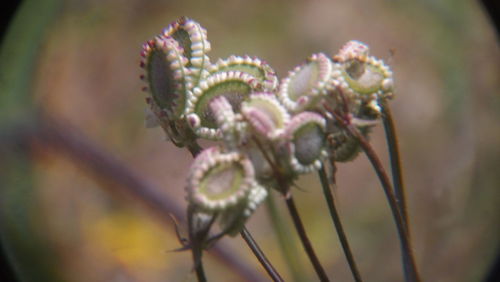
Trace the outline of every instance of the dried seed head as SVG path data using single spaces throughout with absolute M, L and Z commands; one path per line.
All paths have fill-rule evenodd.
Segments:
M 210 65 L 209 57 L 207 55 L 211 48 L 208 40 L 207 39 L 207 32 L 198 22 L 186 17 L 182 17 L 179 19 L 171 23 L 163 32 L 163 36 L 174 38 L 179 44 L 182 47 L 184 56 L 189 60 L 187 67 L 190 69 L 192 77 L 190 88 L 197 86 L 199 81 L 208 75 L 208 71 L 207 70 Z
M 191 167 L 188 182 L 188 199 L 190 203 L 204 210 L 211 211 L 221 211 L 230 208 L 247 201 L 247 197 L 251 189 L 256 185 L 254 171 L 252 164 L 244 155 L 235 152 L 229 153 L 222 153 L 220 149 L 216 147 L 212 147 L 203 151 L 195 160 Z
M 351 40 L 346 43 L 332 59 L 336 62 L 343 63 L 348 62 L 352 60 L 366 61 L 369 54 L 369 47 L 365 44 L 359 41 L 355 40 Z
M 242 57 L 233 55 L 226 59 L 219 59 L 215 64 L 211 66 L 210 71 L 211 74 L 215 73 L 231 71 L 238 71 L 247 73 L 253 76 L 261 82 L 263 89 L 261 90 L 271 92 L 276 90 L 278 83 L 278 79 L 273 69 L 265 62 L 256 57 L 242 56 Z
M 202 214 L 213 215 L 217 214 L 220 226 L 224 234 L 234 235 L 241 230 L 245 222 L 262 202 L 268 194 L 266 189 L 257 183 L 252 164 L 246 156 L 237 152 L 224 153 L 220 147 L 212 147 L 205 150 L 197 156 L 190 170 L 187 189 L 189 205 L 192 209 Z
M 284 129 L 290 118 L 288 113 L 284 107 L 278 102 L 273 93 L 267 93 L 253 93 L 248 100 L 243 103 L 241 112 L 244 117 L 250 124 L 252 128 L 257 134 L 269 140 L 273 140 L 280 137 L 284 133 Z
M 307 173 L 320 168 L 321 164 L 321 159 L 325 157 L 325 126 L 326 128 L 325 119 L 320 115 L 313 112 L 302 112 L 292 118 L 286 129 L 286 135 L 290 141 L 291 166 L 296 173 Z
M 383 95 L 387 91 L 392 90 L 392 73 L 386 65 L 380 60 L 373 57 L 369 57 L 366 62 L 363 63 L 363 68 L 357 68 L 357 71 L 352 71 L 349 67 L 351 65 L 344 65 L 344 74 L 343 76 L 351 89 L 355 92 L 364 95 L 377 94 L 377 96 Z M 362 71 L 358 70 L 362 69 Z
M 182 54 L 182 50 L 174 39 L 170 37 L 157 37 L 144 44 L 142 53 L 144 58 L 141 64 L 145 70 L 144 79 L 148 84 L 148 88 L 155 104 L 166 114 L 169 119 L 177 119 L 184 113 L 186 102 L 186 93 L 185 84 L 188 73 L 186 66 L 187 60 Z
M 350 111 L 356 116 L 367 118 L 378 118 L 380 115 L 378 104 L 380 100 L 391 98 L 393 90 L 393 84 L 392 73 L 389 68 L 383 61 L 372 56 L 368 56 L 368 46 L 358 41 L 350 41 L 344 46 L 334 58 L 337 63 L 335 67 L 338 70 L 334 73 L 341 73 L 337 78 L 337 89 L 343 93 L 348 99 Z M 337 95 L 339 92 L 332 92 L 331 95 Z
M 311 56 L 306 63 L 297 67 L 281 82 L 280 89 L 278 96 L 280 100 L 287 109 L 292 112 L 298 112 L 307 109 L 314 108 L 319 99 L 325 95 L 329 89 L 333 63 L 326 55 L 319 53 Z
M 217 125 L 215 117 L 209 104 L 217 97 L 224 96 L 231 105 L 234 113 L 240 113 L 241 104 L 250 94 L 260 88 L 261 84 L 252 76 L 246 73 L 235 71 L 217 73 L 208 77 L 200 83 L 199 87 L 194 88 L 190 96 L 188 108 L 188 119 L 189 123 L 193 128 L 196 134 L 200 137 L 210 139 L 221 139 L 221 132 Z

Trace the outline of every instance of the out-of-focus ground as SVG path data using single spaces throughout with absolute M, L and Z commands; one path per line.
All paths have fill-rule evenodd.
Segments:
M 231 55 L 255 55 L 265 60 L 274 67 L 280 78 L 314 52 L 323 52 L 332 55 L 348 40 L 355 39 L 368 43 L 372 54 L 389 62 L 395 74 L 396 96 L 391 105 L 399 134 L 411 219 L 412 238 L 423 281 L 481 281 L 499 247 L 500 215 L 500 145 L 500 78 L 498 38 L 475 1 L 391 1 L 387 0 L 359 1 L 143 1 L 135 0 L 93 1 L 66 1 L 50 29 L 38 57 L 34 87 L 37 102 L 47 111 L 84 132 L 90 139 L 118 157 L 184 206 L 184 184 L 191 158 L 188 152 L 167 143 L 161 130 L 144 128 L 145 95 L 141 91 L 139 56 L 142 43 L 158 33 L 172 21 L 183 15 L 196 19 L 208 30 L 208 38 L 212 46 L 211 61 Z M 73 163 L 49 152 L 40 152 L 35 164 L 35 185 L 32 221 L 38 227 L 50 252 L 35 259 L 53 260 L 58 274 L 66 281 L 195 281 L 189 252 L 169 252 L 180 246 L 171 227 L 167 229 L 130 200 L 109 194 L 99 188 L 100 184 Z M 399 248 L 394 225 L 380 185 L 366 158 L 360 155 L 354 162 L 339 164 L 337 200 L 355 258 L 366 281 L 402 281 Z M 294 193 L 314 245 L 329 275 L 336 281 L 350 281 L 351 277 L 322 197 L 316 175 L 301 178 Z M 283 276 L 290 277 L 268 219 L 265 208 L 261 207 L 249 222 L 249 228 Z M 205 266 L 210 281 L 237 281 L 228 269 L 207 254 Z M 240 255 L 260 271 L 260 267 L 240 238 L 223 238 Z M 387 163 L 383 131 L 381 124 L 370 138 L 383 160 Z M 314 273 L 304 255 L 303 268 L 314 282 Z

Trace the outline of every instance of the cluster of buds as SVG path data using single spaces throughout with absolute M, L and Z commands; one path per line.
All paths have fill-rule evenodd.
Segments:
M 392 73 L 382 61 L 371 56 L 366 45 L 357 41 L 350 41 L 333 57 L 320 53 L 314 54 L 280 81 L 271 67 L 263 60 L 248 56 L 232 56 L 212 63 L 208 55 L 210 48 L 205 29 L 192 19 L 183 17 L 172 23 L 159 35 L 144 44 L 141 65 L 144 70 L 142 78 L 146 83 L 148 109 L 147 126 L 160 125 L 174 144 L 180 147 L 188 146 L 202 139 L 217 141 L 216 145 L 206 149 L 197 155 L 191 166 L 186 188 L 193 233 L 198 229 L 207 230 L 215 220 L 219 223 L 223 234 L 233 235 L 240 231 L 247 219 L 267 196 L 270 189 L 275 189 L 285 194 L 299 175 L 319 169 L 324 159 L 331 158 L 339 162 L 351 160 L 359 150 L 358 140 L 347 133 L 344 127 L 346 122 L 357 127 L 364 136 L 381 116 L 381 104 L 392 96 Z

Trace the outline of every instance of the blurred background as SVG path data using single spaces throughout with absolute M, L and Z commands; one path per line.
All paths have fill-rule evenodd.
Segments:
M 231 1 L 49 0 L 40 5 L 27 0 L 12 27 L 10 46 L 2 46 L 2 80 L 0 96 L 0 201 L 2 238 L 5 249 L 26 281 L 195 281 L 190 252 L 170 252 L 180 247 L 172 222 L 159 220 L 132 197 L 113 192 L 120 189 L 107 189 L 109 182 L 53 146 L 49 148 L 41 141 L 26 141 L 22 132 L 36 126 L 36 112 L 42 111 L 75 130 L 95 147 L 118 160 L 184 209 L 184 188 L 191 155 L 167 142 L 161 129 L 146 129 L 144 125 L 145 102 L 139 68 L 141 45 L 181 15 L 191 17 L 207 29 L 212 48 L 210 55 L 212 62 L 233 54 L 258 56 L 275 68 L 280 78 L 312 53 L 323 52 L 332 55 L 348 40 L 355 39 L 369 44 L 372 54 L 384 60 L 394 69 L 396 96 L 391 103 L 400 141 L 410 214 L 412 238 L 421 275 L 425 281 L 483 281 L 499 248 L 500 228 L 500 129 L 500 54 L 495 31 L 476 1 L 321 0 L 307 1 Z M 367 159 L 361 155 L 354 161 L 338 165 L 336 197 L 348 237 L 362 275 L 366 281 L 402 281 L 399 245 L 396 230 L 382 190 Z M 300 178 L 294 194 L 314 246 L 330 277 L 336 281 L 352 281 L 351 275 L 330 220 L 316 174 Z M 314 273 L 292 229 L 288 248 L 297 252 L 297 268 L 288 268 L 263 205 L 249 221 L 248 227 L 263 250 L 286 280 L 315 281 Z M 240 237 L 226 237 L 219 243 L 261 275 L 263 282 L 267 277 Z M 209 281 L 243 281 L 232 269 L 208 253 L 203 261 Z M 371 141 L 386 165 L 387 157 L 382 125 L 374 130 Z M 283 211 L 283 223 L 291 225 L 279 195 L 273 194 L 279 209 Z

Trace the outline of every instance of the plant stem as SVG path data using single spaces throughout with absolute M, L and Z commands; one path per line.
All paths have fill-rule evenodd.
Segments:
M 326 171 L 325 169 L 323 164 L 318 172 L 319 176 L 326 202 L 327 202 L 330 214 L 337 232 L 338 236 L 340 242 L 349 265 L 351 271 L 355 281 L 360 282 L 362 281 L 361 276 L 357 267 L 346 236 L 337 210 L 335 204 L 335 200 L 331 191 Z M 332 186 L 336 186 L 335 176 L 336 170 L 335 162 L 332 162 L 332 173 L 331 177 L 332 181 Z
M 243 227 L 242 231 L 240 233 L 242 237 L 245 241 L 253 253 L 257 258 L 266 271 L 269 275 L 273 281 L 278 282 L 284 281 L 283 279 L 273 266 L 269 261 L 258 245 L 253 238 L 251 234 L 246 228 L 247 227 Z
M 299 260 L 299 254 L 293 237 L 289 236 L 289 224 L 283 218 L 278 211 L 274 198 L 270 194 L 266 200 L 266 205 L 272 226 L 277 236 L 279 246 L 286 262 L 289 270 L 292 275 L 294 281 L 298 282 L 306 280 L 303 269 L 303 266 Z
M 390 108 L 387 103 L 383 102 L 382 104 L 383 120 L 386 138 L 390 159 L 392 176 L 393 180 L 395 195 L 399 208 L 401 212 L 408 237 L 410 238 L 411 236 L 409 228 L 410 224 L 409 223 L 404 184 L 402 174 L 402 169 L 398 141 L 394 122 Z
M 193 250 L 192 255 L 193 253 L 193 259 L 195 266 L 195 271 L 197 276 L 198 282 L 205 282 L 207 281 L 204 270 L 202 260 L 202 252 L 200 249 L 199 251 Z
M 295 227 L 299 236 L 301 240 L 302 245 L 306 252 L 321 282 L 322 281 L 329 281 L 329 280 L 318 258 L 317 257 L 308 237 L 297 209 L 291 193 L 290 192 L 290 188 L 287 181 L 284 177 L 279 168 L 275 162 L 267 153 L 263 146 L 257 138 L 252 138 L 262 153 L 267 162 L 269 163 L 275 175 L 276 180 L 278 183 L 280 191 L 284 197 L 290 214 Z
M 188 206 L 187 215 L 188 213 L 188 228 L 190 248 L 192 253 L 193 261 L 194 268 L 199 282 L 203 282 L 207 281 L 204 270 L 203 265 L 202 258 L 203 252 L 209 233 L 211 227 L 217 218 L 217 214 L 213 215 L 209 221 L 200 220 L 200 218 L 196 219 L 195 210 L 192 206 Z
M 194 159 L 203 149 L 196 141 L 195 141 L 192 142 L 187 144 L 187 148 L 191 154 Z
M 403 261 L 405 277 L 406 281 L 413 282 L 420 281 L 420 279 L 415 262 L 415 261 L 409 238 L 404 225 L 404 221 L 399 209 L 389 178 L 378 157 L 370 144 L 357 128 L 347 123 L 344 128 L 354 137 L 358 140 L 369 160 L 374 168 L 383 188 L 396 224 L 397 229 L 401 243 Z
M 288 209 L 292 218 L 293 222 L 301 240 L 303 246 L 313 266 L 320 281 L 329 281 L 329 280 L 316 254 L 308 237 L 304 227 L 301 219 L 298 213 L 295 203 L 291 194 L 288 194 L 285 198 Z

